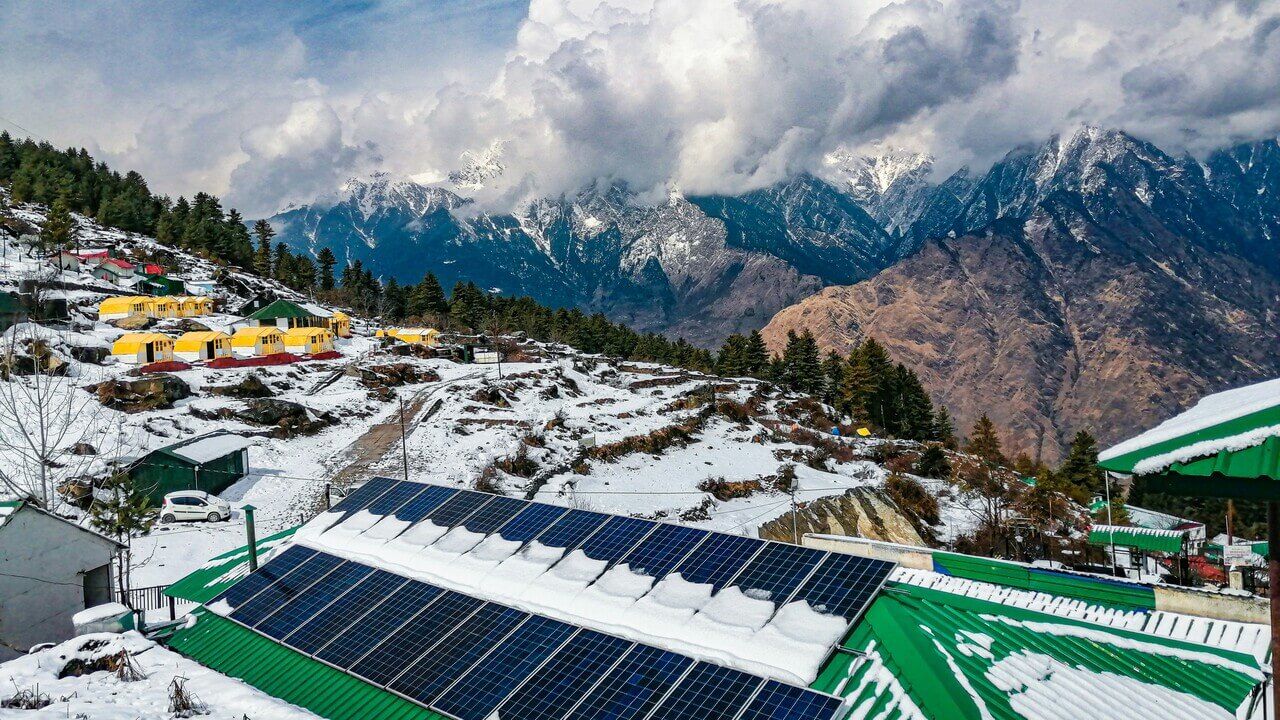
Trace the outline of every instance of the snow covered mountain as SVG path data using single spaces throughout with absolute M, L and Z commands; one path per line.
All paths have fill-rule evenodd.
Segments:
M 587 188 L 575 196 L 535 201 L 508 215 L 467 214 L 467 200 L 453 192 L 380 176 L 349 183 L 341 194 L 269 218 L 284 243 L 313 253 L 326 246 L 346 260 L 360 260 L 377 274 L 415 283 L 430 270 L 447 286 L 464 279 L 508 294 L 529 294 L 545 303 L 601 311 L 638 329 L 681 335 L 701 344 L 715 344 L 731 333 L 758 328 L 776 311 L 832 283 L 850 283 L 869 276 L 897 260 L 891 236 L 844 192 L 813 176 L 803 175 L 771 188 L 736 197 L 684 197 L 676 193 L 657 205 L 641 205 L 631 191 L 621 186 Z M 453 179 L 457 187 L 473 187 L 496 171 L 491 161 L 479 159 Z

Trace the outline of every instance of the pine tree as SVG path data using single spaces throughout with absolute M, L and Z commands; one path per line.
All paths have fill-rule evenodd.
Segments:
M 975 422 L 965 447 L 965 451 L 982 458 L 991 464 L 1004 464 L 1005 460 L 994 424 L 985 413 Z
M 823 385 L 822 390 L 822 401 L 830 405 L 837 406 L 844 372 L 844 360 L 835 350 L 829 350 L 827 355 L 822 364 Z
M 287 270 L 291 260 L 291 255 L 285 243 L 276 243 L 271 264 L 271 277 L 282 281 L 286 279 L 287 275 Z
M 921 454 L 914 467 L 915 474 L 928 478 L 949 479 L 951 472 L 951 465 L 942 447 L 935 445 L 929 445 Z
M 471 306 L 471 299 L 468 295 L 466 286 L 461 280 L 454 285 L 450 298 L 450 312 L 449 317 L 450 325 L 459 330 L 467 330 L 472 328 L 472 321 L 474 310 Z
M 75 222 L 68 210 L 66 202 L 60 198 L 54 202 L 38 235 L 41 253 L 46 253 L 69 247 L 73 238 Z
M 415 286 L 410 294 L 407 312 L 410 315 L 424 318 L 429 317 L 442 317 L 448 312 L 449 304 L 445 297 L 443 289 L 434 273 L 428 272 L 419 284 Z
M 895 369 L 897 397 L 895 403 L 897 427 L 896 432 L 898 437 L 921 441 L 938 439 L 935 434 L 934 413 L 932 402 L 916 374 L 900 363 Z
M 770 360 L 769 352 L 761 334 L 758 330 L 753 330 L 748 336 L 744 354 L 745 372 L 750 375 L 759 376 L 765 372 Z
M 862 352 L 860 346 L 850 353 L 845 363 L 839 394 L 839 406 L 841 411 L 853 418 L 855 422 L 869 422 L 868 406 L 877 388 L 866 353 Z
M 332 291 L 335 286 L 334 268 L 337 262 L 335 255 L 329 248 L 325 247 L 320 250 L 317 255 L 317 259 L 320 267 L 320 275 L 319 286 L 322 291 Z
M 396 320 L 403 319 L 406 315 L 406 295 L 404 290 L 393 276 L 385 283 L 382 293 L 382 310 L 381 315 L 385 318 Z
M 271 241 L 275 235 L 275 231 L 265 219 L 260 219 L 254 223 L 254 234 L 257 239 L 257 247 L 254 259 L 254 268 L 257 274 L 262 277 L 273 277 L 272 248 Z
M 946 407 L 939 405 L 935 415 L 933 435 L 944 447 L 954 450 L 958 448 L 957 438 L 956 440 L 954 422 Z
M 1088 431 L 1080 430 L 1073 437 L 1067 457 L 1059 468 L 1057 474 L 1064 482 L 1092 493 L 1103 492 L 1104 478 L 1103 471 L 1097 467 L 1099 449 L 1095 439 Z
M 740 377 L 747 374 L 747 347 L 748 341 L 745 336 L 738 334 L 732 334 L 725 340 L 717 356 L 716 365 L 716 371 L 724 377 Z

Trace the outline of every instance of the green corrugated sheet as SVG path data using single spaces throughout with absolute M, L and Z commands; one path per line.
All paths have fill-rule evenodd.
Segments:
M 1104 578 L 1097 578 L 1030 567 L 1018 563 L 938 551 L 933 552 L 934 571 L 947 575 L 1083 600 L 1112 607 L 1151 609 L 1155 607 L 1154 590 L 1149 586 Z
M 313 317 L 313 314 L 300 306 L 287 300 L 278 299 L 248 316 L 251 320 L 269 320 L 283 318 L 306 318 Z
M 1034 676 L 1012 683 L 1013 691 L 998 687 L 992 679 L 1005 676 L 991 670 L 997 662 L 1021 654 L 1049 657 L 1063 666 L 1096 674 L 1098 683 L 1085 685 L 1100 688 L 1108 676 L 1119 676 L 1190 695 L 1234 713 L 1262 678 L 1255 660 L 1247 655 L 1110 628 L 934 590 L 890 583 L 843 645 L 865 658 L 839 654 L 825 667 L 812 688 L 851 697 L 849 718 L 874 717 L 884 720 L 913 715 L 902 711 L 902 705 L 915 706 L 929 718 L 979 719 L 985 716 L 999 720 L 1023 718 L 1010 699 Z
M 210 601 L 231 585 L 248 574 L 248 547 L 247 545 L 214 557 L 200 568 L 167 587 L 164 594 L 180 599 L 202 604 Z M 298 528 L 294 527 L 259 540 L 256 544 L 260 557 L 273 547 L 292 536 Z
M 169 639 L 169 647 L 214 670 L 239 679 L 268 694 L 331 720 L 446 720 L 444 717 L 348 674 L 342 672 L 205 610 L 195 612 L 196 623 L 180 630 Z
M 1098 463 L 1101 468 L 1114 472 L 1132 474 L 1134 466 L 1145 459 L 1166 454 L 1197 443 L 1237 436 L 1257 429 L 1280 425 L 1280 404 L 1273 407 L 1142 448 Z M 1273 481 L 1280 478 L 1280 447 L 1274 437 L 1256 447 L 1259 452 L 1249 452 L 1255 448 L 1225 453 L 1187 463 L 1178 463 L 1172 468 L 1179 474 L 1206 477 L 1217 473 L 1230 477 L 1262 477 Z M 1270 448 L 1264 452 L 1260 449 L 1269 444 Z
M 1088 543 L 1095 545 L 1104 546 L 1115 545 L 1149 552 L 1172 553 L 1178 553 L 1182 551 L 1185 538 L 1182 534 L 1175 536 L 1145 532 L 1143 528 L 1108 528 L 1091 530 L 1088 537 Z

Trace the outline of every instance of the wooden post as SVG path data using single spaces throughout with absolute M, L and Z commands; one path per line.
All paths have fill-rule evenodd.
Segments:
M 254 512 L 256 508 L 250 505 L 244 505 L 243 509 L 246 519 L 246 531 L 248 544 L 249 560 L 249 569 L 251 573 L 256 571 L 258 567 L 258 562 L 254 521 Z
M 1280 502 L 1270 500 L 1267 504 L 1268 530 L 1267 528 L 1269 582 L 1268 593 L 1270 608 L 1272 655 L 1272 706 L 1275 712 L 1280 711 L 1280 684 L 1276 680 L 1280 675 L 1280 554 L 1277 550 L 1280 546 Z

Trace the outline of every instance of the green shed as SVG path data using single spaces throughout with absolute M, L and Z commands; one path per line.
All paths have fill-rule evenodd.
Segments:
M 248 316 L 258 327 L 278 327 L 281 331 L 299 327 L 329 327 L 331 312 L 310 304 L 303 305 L 282 299 L 278 299 Z
M 164 275 L 154 274 L 144 274 L 145 280 L 149 290 L 154 294 L 160 296 L 168 296 L 185 294 L 185 285 L 183 280 Z
M 202 490 L 215 495 L 247 475 L 249 466 L 247 448 L 252 444 L 248 438 L 224 431 L 216 431 L 152 451 L 129 466 L 128 473 L 135 486 L 145 491 L 158 506 L 167 493 L 182 490 Z

